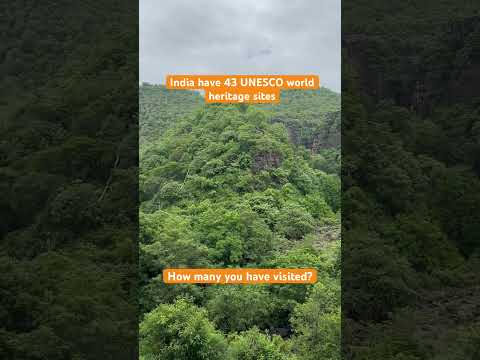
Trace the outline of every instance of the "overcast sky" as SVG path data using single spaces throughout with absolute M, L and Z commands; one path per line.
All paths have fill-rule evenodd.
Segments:
M 340 0 L 140 0 L 140 81 L 158 84 L 164 83 L 166 74 L 319 74 L 321 85 L 336 91 L 340 91 L 340 23 L 341 19 Z

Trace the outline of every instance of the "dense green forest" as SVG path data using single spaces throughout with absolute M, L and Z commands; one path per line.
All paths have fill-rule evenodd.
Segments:
M 2 39 L 0 50 L 1 118 L 0 129 L 0 358 L 6 360 L 63 360 L 132 359 L 137 356 L 137 309 L 136 305 L 137 259 L 138 108 L 138 13 L 134 5 L 112 1 L 22 1 L 2 2 L 0 9 L 4 19 L 0 24 Z
M 382 1 L 344 2 L 342 37 L 343 44 L 342 133 L 342 237 L 343 341 L 346 359 L 464 360 L 480 358 L 480 320 L 478 308 L 480 269 L 480 106 L 478 91 L 480 56 L 480 15 L 471 8 L 479 3 L 468 1 L 429 1 L 389 3 Z
M 202 105 L 203 99 L 196 92 L 167 90 L 162 86 L 142 84 L 140 90 L 140 259 L 141 296 L 140 353 L 143 360 L 162 359 L 315 360 L 340 358 L 340 117 L 340 96 L 328 90 L 283 92 L 280 106 Z M 272 285 L 244 286 L 164 285 L 160 274 L 165 267 L 308 267 L 318 268 L 320 280 L 314 285 Z

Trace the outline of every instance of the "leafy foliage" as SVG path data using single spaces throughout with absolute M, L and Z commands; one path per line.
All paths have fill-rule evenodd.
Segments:
M 146 360 L 159 358 L 169 360 L 219 360 L 224 359 L 223 355 L 225 351 L 225 341 L 221 334 L 215 330 L 207 318 L 205 312 L 188 303 L 184 300 L 179 300 L 173 305 L 160 305 L 146 316 L 140 327 L 141 358 Z
M 339 95 L 329 91 L 284 93 L 286 105 L 273 108 L 260 106 L 206 105 L 186 115 L 180 112 L 194 107 L 197 94 L 189 92 L 169 92 L 160 86 L 142 85 L 139 90 L 149 99 L 141 116 L 146 116 L 141 125 L 157 118 L 155 133 L 146 132 L 140 150 L 140 249 L 142 289 L 141 304 L 143 333 L 141 351 L 145 359 L 156 356 L 168 359 L 175 350 L 180 357 L 187 353 L 193 358 L 203 359 L 203 344 L 190 351 L 189 344 L 197 343 L 171 333 L 171 321 L 176 324 L 174 329 L 187 328 L 199 316 L 210 325 L 202 327 L 198 341 L 208 343 L 209 333 L 225 348 L 222 359 L 253 359 L 276 360 L 310 359 L 307 350 L 314 343 L 305 332 L 311 319 L 299 315 L 301 304 L 315 304 L 319 301 L 308 285 L 246 286 L 199 286 L 195 285 L 167 286 L 161 281 L 161 271 L 167 267 L 316 267 L 321 272 L 327 289 L 339 287 L 338 238 L 324 240 L 320 234 L 322 228 L 338 228 L 340 219 L 339 147 L 328 130 L 339 133 L 339 118 L 332 115 L 338 113 Z M 338 296 L 331 303 L 337 309 L 323 319 L 329 322 L 324 329 L 329 355 L 340 351 L 335 342 L 340 328 L 339 312 L 340 300 Z M 175 315 L 175 321 L 165 319 L 181 307 L 186 315 Z M 294 136 L 298 130 L 305 132 L 299 139 Z M 189 318 L 193 307 L 202 308 Z M 157 105 L 172 103 L 172 108 Z M 337 155 L 327 157 L 328 150 Z

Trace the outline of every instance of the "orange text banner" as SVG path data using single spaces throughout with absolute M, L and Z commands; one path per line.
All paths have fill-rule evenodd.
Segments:
M 317 280 L 317 270 L 312 268 L 282 268 L 270 269 L 248 268 L 200 269 L 174 269 L 172 268 L 163 270 L 163 281 L 168 284 L 182 284 L 187 283 L 210 284 L 314 284 Z
M 280 100 L 280 90 L 297 89 L 309 90 L 318 89 L 320 86 L 320 80 L 318 75 L 167 75 L 166 82 L 166 88 L 176 90 L 205 90 L 205 101 L 208 103 L 278 103 Z
M 221 89 L 224 88 L 267 88 L 290 89 L 318 89 L 320 85 L 320 80 L 318 75 L 167 75 L 166 82 L 167 89 L 186 89 L 195 90 L 213 88 Z

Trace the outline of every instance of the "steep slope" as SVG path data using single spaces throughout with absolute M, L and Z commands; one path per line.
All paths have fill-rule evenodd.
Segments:
M 310 150 L 314 156 L 317 167 L 326 172 L 339 174 L 340 171 L 341 119 L 340 109 L 341 101 L 340 95 L 325 88 L 305 91 L 297 90 L 283 91 L 281 95 L 281 103 L 273 105 L 265 105 L 260 107 L 268 110 L 272 115 L 272 121 L 284 124 L 288 131 L 290 140 L 294 144 L 298 146 L 302 146 Z

